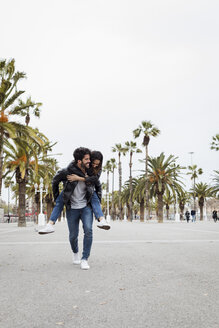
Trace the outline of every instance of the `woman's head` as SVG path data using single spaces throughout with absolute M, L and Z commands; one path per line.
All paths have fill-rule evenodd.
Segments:
M 102 168 L 103 156 L 101 152 L 97 151 L 92 151 L 91 154 L 91 165 L 94 170 L 96 173 Z

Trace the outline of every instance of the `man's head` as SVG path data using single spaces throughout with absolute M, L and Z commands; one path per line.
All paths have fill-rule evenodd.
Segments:
M 73 155 L 75 162 L 79 167 L 83 169 L 88 168 L 89 168 L 91 152 L 88 148 L 82 147 L 75 149 Z

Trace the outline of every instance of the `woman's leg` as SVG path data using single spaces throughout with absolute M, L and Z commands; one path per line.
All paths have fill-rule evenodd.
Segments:
M 94 192 L 91 199 L 91 203 L 93 211 L 97 220 L 99 221 L 97 225 L 100 228 L 105 230 L 109 230 L 110 228 L 109 222 L 108 224 L 106 220 L 105 221 L 104 215 L 102 211 L 100 202 L 96 192 Z
M 51 224 L 55 224 L 57 220 L 61 214 L 62 211 L 64 206 L 63 195 L 63 191 L 62 191 L 57 198 L 56 201 L 55 207 L 54 207 L 50 217 L 49 221 Z
M 63 190 L 59 195 L 56 200 L 56 204 L 55 207 L 54 207 L 48 223 L 44 228 L 38 231 L 39 234 L 46 234 L 51 233 L 55 231 L 54 227 L 53 227 L 59 217 L 60 216 L 64 206 L 63 195 Z
M 95 217 L 97 220 L 102 217 L 104 217 L 104 215 L 102 211 L 100 202 L 96 192 L 94 192 L 91 199 L 91 203 L 92 207 Z

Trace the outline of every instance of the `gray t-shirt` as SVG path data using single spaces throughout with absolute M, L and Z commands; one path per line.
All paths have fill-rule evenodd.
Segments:
M 83 208 L 87 206 L 86 193 L 86 187 L 85 182 L 81 181 L 78 181 L 78 182 L 71 197 L 71 208 L 74 209 L 79 209 Z

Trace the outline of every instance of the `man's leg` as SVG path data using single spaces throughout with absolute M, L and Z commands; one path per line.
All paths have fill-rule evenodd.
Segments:
M 72 250 L 74 254 L 77 254 L 78 252 L 78 239 L 79 227 L 80 209 L 71 209 L 66 211 L 67 217 L 68 226 L 69 232 L 69 239 L 71 247 Z
M 83 247 L 82 260 L 87 260 L 90 254 L 91 246 L 92 246 L 93 234 L 92 226 L 93 222 L 93 213 L 92 209 L 88 206 L 87 206 L 81 210 L 81 218 L 83 225 L 84 234 Z

